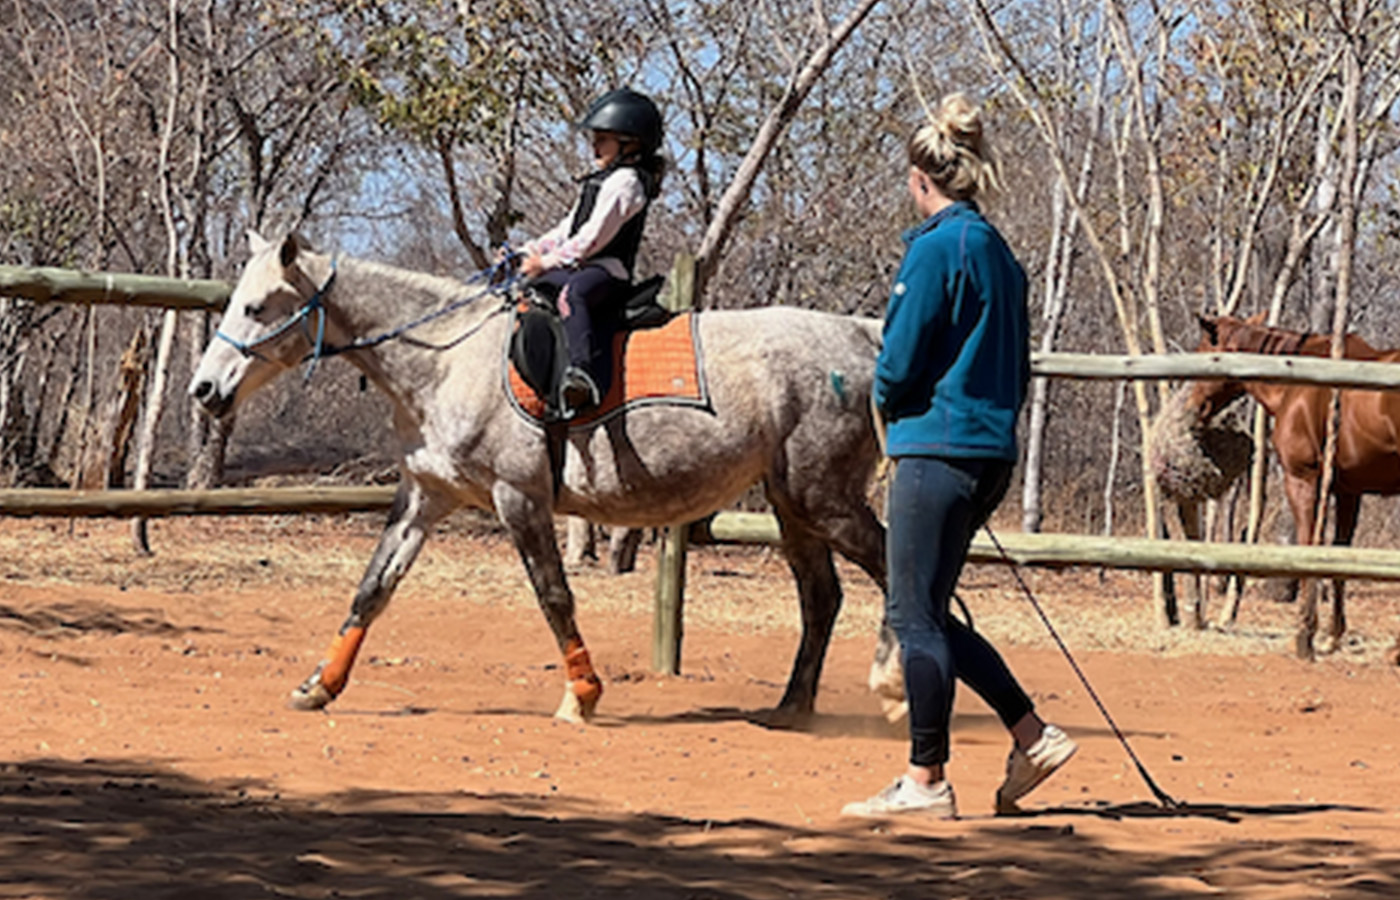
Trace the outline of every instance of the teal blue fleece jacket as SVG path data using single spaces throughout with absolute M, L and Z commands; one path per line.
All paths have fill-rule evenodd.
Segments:
M 882 348 L 875 371 L 875 402 L 887 422 L 887 451 L 890 456 L 932 456 L 1017 460 L 1016 423 L 1029 383 L 1029 334 L 1026 275 L 999 233 L 971 203 L 958 201 L 902 235 L 907 248 L 886 309 Z

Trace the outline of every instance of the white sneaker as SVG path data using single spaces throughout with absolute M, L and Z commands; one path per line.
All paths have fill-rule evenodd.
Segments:
M 877 794 L 866 800 L 846 804 L 841 811 L 841 815 L 865 818 L 882 818 L 895 815 L 912 814 L 935 819 L 956 819 L 956 806 L 954 794 L 950 784 L 945 780 L 926 787 L 920 785 L 907 776 L 900 776 L 893 783 Z
M 1026 751 L 1013 746 L 1007 760 L 1006 779 L 996 795 L 996 809 L 999 814 L 1013 814 L 1020 811 L 1016 801 L 1028 794 L 1068 761 L 1078 749 L 1077 744 L 1056 726 L 1047 724 L 1044 728 L 1040 738 Z

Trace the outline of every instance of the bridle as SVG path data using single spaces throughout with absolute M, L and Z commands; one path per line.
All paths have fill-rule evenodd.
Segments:
M 311 361 L 303 380 L 309 380 L 324 352 L 324 340 L 327 312 L 323 300 L 335 280 L 337 272 L 337 259 L 332 257 L 330 272 L 326 279 L 303 305 L 269 333 L 251 342 L 242 341 L 227 334 L 220 329 L 215 331 L 215 338 L 223 340 L 231 345 L 245 357 L 255 357 L 266 362 L 272 361 L 259 352 L 258 348 L 280 338 L 299 324 L 313 349 L 308 357 Z M 311 331 L 310 320 L 313 315 L 318 315 L 314 337 Z
M 216 329 L 214 337 L 228 343 L 244 356 L 272 362 L 257 349 L 278 339 L 299 326 L 312 348 L 301 361 L 309 364 L 302 380 L 308 382 L 323 358 L 373 347 L 398 338 L 404 338 L 409 331 L 456 311 L 489 294 L 501 296 L 504 300 L 490 315 L 455 339 L 443 345 L 434 345 L 419 341 L 412 341 L 417 346 L 442 350 L 456 346 L 480 330 L 492 317 L 510 308 L 510 289 L 520 277 L 513 266 L 518 256 L 507 249 L 499 261 L 466 281 L 466 285 L 486 281 L 486 289 L 454 301 L 446 306 L 376 336 L 356 339 L 343 346 L 326 346 L 325 331 L 328 312 L 324 300 L 335 282 L 337 274 L 337 258 L 333 256 L 328 277 L 299 308 L 270 332 L 252 341 L 243 341 Z M 313 333 L 312 316 L 316 317 Z

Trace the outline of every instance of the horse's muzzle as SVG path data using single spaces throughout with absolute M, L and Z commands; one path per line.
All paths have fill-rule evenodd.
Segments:
M 205 413 L 216 419 L 223 418 L 231 412 L 235 399 L 233 394 L 225 394 L 219 391 L 214 381 L 209 379 L 199 379 L 192 382 L 189 389 L 189 395 L 198 403 Z

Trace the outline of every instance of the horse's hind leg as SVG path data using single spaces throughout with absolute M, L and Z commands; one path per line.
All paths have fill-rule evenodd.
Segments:
M 819 680 L 834 624 L 842 602 L 842 593 L 833 563 L 831 550 L 821 538 L 809 531 L 805 523 L 785 518 L 780 511 L 779 516 L 783 534 L 782 547 L 797 584 L 802 615 L 802 636 L 787 687 L 770 721 L 774 725 L 790 725 L 813 712 Z
M 595 673 L 574 617 L 574 599 L 566 579 L 554 529 L 552 510 L 548 501 L 534 497 L 510 485 L 499 482 L 493 492 L 497 513 L 509 532 L 526 568 L 540 606 L 564 657 L 566 680 L 564 698 L 555 714 L 556 718 L 573 722 L 586 722 L 592 716 L 603 690 L 602 682 Z
M 396 587 L 415 559 L 433 525 L 457 505 L 429 495 L 416 482 L 406 477 L 400 484 L 383 533 L 354 597 L 351 612 L 313 673 L 291 693 L 288 704 L 294 709 L 311 710 L 323 708 L 338 696 L 347 684 L 350 671 L 370 624 L 386 607 Z
M 852 495 L 848 497 L 828 496 L 828 502 L 817 512 L 814 524 L 835 549 L 865 572 L 884 594 L 888 588 L 885 555 L 886 530 L 862 496 Z M 893 724 L 903 720 L 908 710 L 899 644 L 892 628 L 882 619 L 868 680 L 869 689 L 878 697 L 885 717 Z

